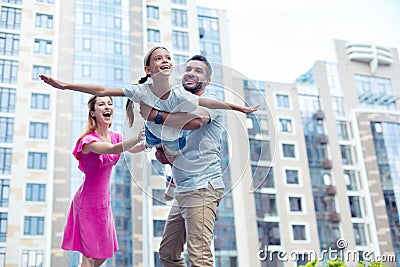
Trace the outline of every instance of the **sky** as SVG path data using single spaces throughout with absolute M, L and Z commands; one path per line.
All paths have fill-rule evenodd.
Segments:
M 316 60 L 336 62 L 334 39 L 377 44 L 400 49 L 400 0 L 246 0 L 197 0 L 197 6 L 211 7 L 226 10 L 229 24 L 229 31 L 231 62 L 230 67 L 252 80 L 258 80 L 288 83 L 292 82 L 300 75 L 308 71 Z

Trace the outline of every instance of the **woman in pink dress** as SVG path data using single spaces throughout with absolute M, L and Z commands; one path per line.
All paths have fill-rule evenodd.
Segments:
M 73 154 L 79 162 L 79 168 L 84 174 L 84 179 L 82 184 L 78 189 L 71 204 L 69 213 L 64 231 L 64 235 L 61 248 L 65 250 L 71 250 L 80 252 L 83 256 L 81 267 L 88 267 L 99 266 L 108 258 L 113 257 L 114 252 L 118 250 L 118 246 L 115 227 L 111 209 L 110 198 L 110 177 L 112 169 L 120 157 L 120 153 L 127 150 L 134 153 L 143 150 L 143 132 L 137 137 L 123 141 L 121 135 L 109 130 L 112 123 L 112 118 L 114 110 L 112 98 L 107 96 L 105 97 L 100 97 L 92 96 L 88 103 L 89 112 L 88 117 L 88 124 L 87 128 L 77 142 Z

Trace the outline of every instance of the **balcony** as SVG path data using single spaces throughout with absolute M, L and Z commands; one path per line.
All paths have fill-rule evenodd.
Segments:
M 320 134 L 317 136 L 317 140 L 319 144 L 327 144 L 328 142 L 328 136 L 324 134 Z
M 330 185 L 326 187 L 326 191 L 327 195 L 332 196 L 336 194 L 336 187 L 332 185 Z
M 322 164 L 322 168 L 325 169 L 331 169 L 332 167 L 332 161 L 328 159 L 323 159 Z
M 329 215 L 329 220 L 333 222 L 340 222 L 340 214 L 336 212 L 332 211 L 334 212 L 330 212 Z
M 321 110 L 318 111 L 313 114 L 313 119 L 316 120 L 323 120 L 325 116 L 323 111 Z

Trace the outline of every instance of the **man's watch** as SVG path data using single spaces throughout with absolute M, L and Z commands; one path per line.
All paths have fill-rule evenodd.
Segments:
M 158 110 L 158 112 L 155 118 L 154 119 L 154 123 L 157 124 L 162 124 L 163 121 L 162 112 L 161 110 Z

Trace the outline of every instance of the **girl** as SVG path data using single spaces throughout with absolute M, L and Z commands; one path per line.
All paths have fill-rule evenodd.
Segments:
M 251 113 L 257 110 L 259 105 L 251 107 L 245 107 L 212 99 L 202 98 L 188 92 L 181 87 L 177 87 L 173 88 L 169 82 L 169 78 L 172 73 L 173 66 L 169 52 L 165 47 L 160 47 L 156 46 L 151 49 L 144 58 L 144 69 L 146 73 L 146 77 L 142 78 L 138 84 L 130 84 L 121 88 L 107 88 L 103 86 L 93 85 L 81 85 L 62 82 L 43 75 L 39 77 L 46 83 L 56 88 L 65 89 L 87 93 L 99 96 L 107 95 L 116 96 L 126 96 L 132 101 L 137 103 L 142 102 L 159 110 L 170 112 L 190 112 L 195 110 L 199 105 L 213 109 L 231 109 L 246 113 Z M 176 154 L 186 146 L 186 139 L 181 130 L 161 125 L 162 121 L 162 115 L 154 122 L 145 122 L 146 146 L 150 147 L 154 146 L 158 147 L 162 146 L 168 155 L 172 155 L 170 162 Z M 130 101 L 127 102 L 127 114 L 131 125 L 133 122 L 133 113 Z
M 118 245 L 116 237 L 116 233 L 110 203 L 110 175 L 113 167 L 117 162 L 120 157 L 120 153 L 127 150 L 134 153 L 142 150 L 142 144 L 143 134 L 137 137 L 123 141 L 121 135 L 109 130 L 112 123 L 112 119 L 114 111 L 112 98 L 108 96 L 102 97 L 93 96 L 89 99 L 88 104 L 89 111 L 87 124 L 87 128 L 78 140 L 74 149 L 73 154 L 79 163 L 79 169 L 85 174 L 83 182 L 76 192 L 71 204 L 64 232 L 61 248 L 65 250 L 71 250 L 80 252 L 83 256 L 81 267 L 90 267 L 99 266 L 108 258 L 112 257 L 114 252 L 118 250 Z

